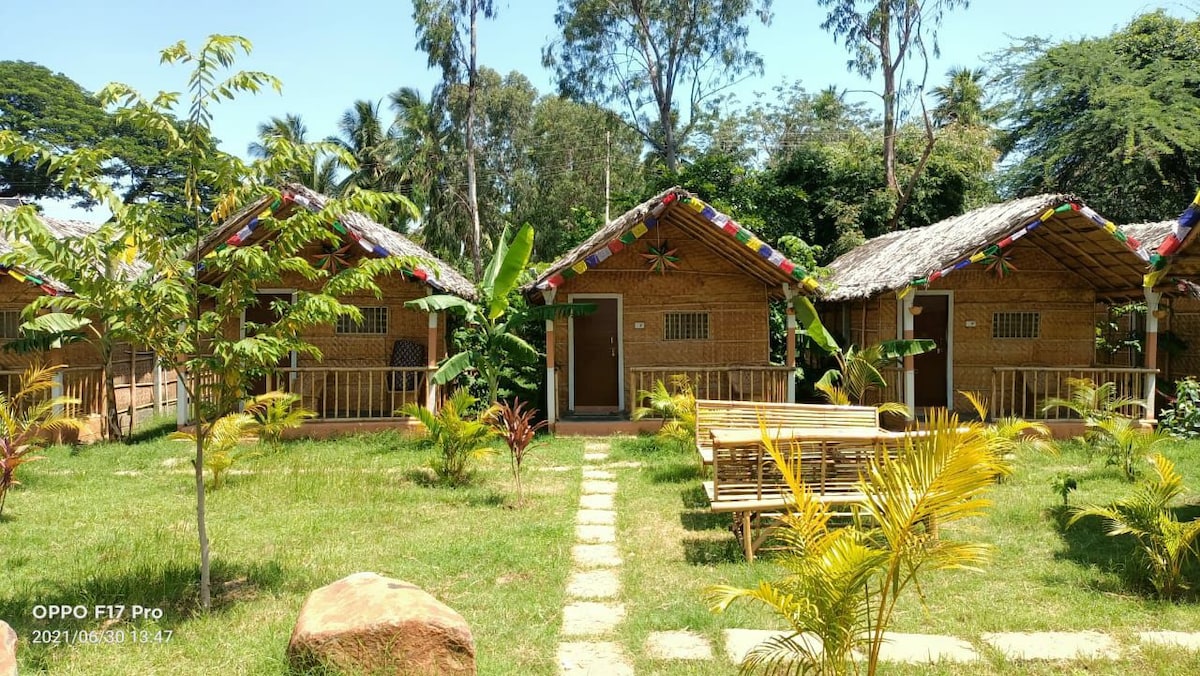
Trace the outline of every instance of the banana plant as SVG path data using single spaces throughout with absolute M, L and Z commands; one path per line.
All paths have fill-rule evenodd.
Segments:
M 821 321 L 815 308 L 807 297 L 798 296 L 793 301 L 797 321 L 803 332 L 816 345 L 835 358 L 839 367 L 827 371 L 814 385 L 831 405 L 867 405 L 874 393 L 886 389 L 887 381 L 882 372 L 885 367 L 906 357 L 918 355 L 936 349 L 936 342 L 928 339 L 892 340 L 861 348 L 851 345 L 843 350 Z M 908 406 L 898 402 L 883 402 L 878 405 L 879 412 L 908 416 Z
M 477 301 L 473 302 L 453 295 L 434 295 L 407 302 L 406 307 L 428 312 L 450 312 L 459 315 L 482 339 L 471 348 L 459 352 L 444 360 L 432 377 L 434 384 L 444 385 L 468 370 L 476 370 L 487 384 L 488 406 L 497 402 L 502 369 L 507 362 L 532 363 L 538 359 L 539 352 L 519 335 L 519 330 L 529 322 L 568 316 L 579 316 L 594 311 L 595 304 L 570 303 L 516 308 L 513 304 L 522 276 L 528 265 L 533 248 L 534 232 L 530 224 L 524 224 L 510 241 L 506 227 L 489 262 L 476 286 Z

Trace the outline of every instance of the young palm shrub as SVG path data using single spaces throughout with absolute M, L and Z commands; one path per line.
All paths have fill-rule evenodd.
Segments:
M 1088 378 L 1068 378 L 1069 399 L 1049 398 L 1043 404 L 1043 413 L 1059 408 L 1066 408 L 1085 421 L 1099 421 L 1119 415 L 1122 410 L 1133 408 L 1145 408 L 1144 401 L 1130 397 L 1118 397 L 1116 383 L 1108 382 L 1098 385 Z
M 458 486 L 467 483 L 471 478 L 473 461 L 496 452 L 486 444 L 496 435 L 493 429 L 486 423 L 471 417 L 468 411 L 479 401 L 463 387 L 454 392 L 436 413 L 422 406 L 412 403 L 406 405 L 399 411 L 416 419 L 423 426 L 428 443 L 437 450 L 438 454 L 433 463 L 434 472 L 440 480 L 451 486 Z
M 239 451 L 239 446 L 245 437 L 253 432 L 257 425 L 252 415 L 243 412 L 224 415 L 206 428 L 204 435 L 205 460 L 203 465 L 212 472 L 211 489 L 216 490 L 223 485 L 225 474 L 238 460 L 250 457 L 248 453 Z M 196 431 L 177 431 L 170 434 L 169 439 L 187 441 L 194 445 L 196 441 Z
M 1155 470 L 1156 477 L 1137 486 L 1130 495 L 1108 507 L 1094 505 L 1077 509 L 1067 524 L 1071 527 L 1085 517 L 1096 516 L 1106 520 L 1109 536 L 1132 535 L 1139 544 L 1142 561 L 1148 580 L 1160 598 L 1176 601 L 1190 586 L 1182 573 L 1186 562 L 1197 555 L 1197 542 L 1200 537 L 1200 519 L 1184 522 L 1178 521 L 1170 504 L 1185 491 L 1181 476 L 1175 469 L 1173 463 L 1161 455 L 1155 454 L 1148 459 Z
M 976 422 L 960 426 L 957 416 L 941 411 L 930 416 L 927 436 L 911 439 L 896 457 L 882 457 L 873 461 L 856 486 L 867 498 L 863 517 L 845 527 L 830 528 L 831 509 L 801 482 L 783 453 L 775 446 L 764 428 L 763 443 L 781 471 L 793 499 L 779 529 L 784 552 L 777 560 L 785 575 L 750 589 L 720 586 L 707 590 L 714 611 L 721 612 L 739 598 L 764 604 L 791 625 L 791 635 L 763 643 L 750 652 L 741 665 L 741 672 L 845 674 L 858 671 L 853 661 L 855 650 L 866 655 L 866 673 L 877 674 L 881 647 L 900 594 L 928 570 L 969 569 L 985 562 L 989 553 L 987 545 L 939 538 L 937 527 L 980 514 L 991 503 L 983 496 L 1000 472 L 993 440 Z
M 16 393 L 0 393 L 0 514 L 2 516 L 9 488 L 20 483 L 15 477 L 16 469 L 23 464 L 41 459 L 36 453 L 45 447 L 50 441 L 49 435 L 66 430 L 81 430 L 84 422 L 64 414 L 65 406 L 79 403 L 78 399 L 62 396 L 49 396 L 54 384 L 54 374 L 64 366 L 45 366 L 35 362 L 22 373 Z
M 1128 417 L 1118 415 L 1090 421 L 1088 427 L 1092 441 L 1106 456 L 1106 465 L 1116 466 L 1121 469 L 1126 480 L 1135 481 L 1137 474 L 1137 468 L 1143 458 L 1157 447 L 1171 438 L 1167 433 L 1143 429 L 1138 421 Z
M 696 445 L 696 398 L 688 376 L 680 374 L 669 376 L 670 387 L 661 380 L 655 382 L 651 390 L 638 390 L 638 401 L 647 401 L 648 406 L 635 408 L 631 417 L 636 420 L 652 417 L 662 418 L 664 422 L 656 434 L 662 440 L 677 443 L 687 448 Z
M 300 427 L 305 420 L 317 417 L 315 412 L 298 405 L 301 399 L 299 395 L 277 391 L 273 391 L 253 397 L 244 410 L 254 418 L 253 430 L 263 443 L 276 450 L 280 447 L 283 433 L 288 430 Z
M 536 409 L 526 408 L 523 402 L 517 400 L 514 406 L 505 401 L 493 407 L 488 418 L 489 423 L 504 441 L 510 452 L 510 461 L 517 492 L 517 506 L 523 505 L 523 489 L 521 475 L 522 463 L 529 450 L 536 433 L 548 425 L 548 421 L 532 422 L 536 414 Z
M 989 438 L 995 451 L 998 455 L 997 460 L 1002 472 L 1001 477 L 1006 477 L 1012 474 L 1012 461 L 1024 454 L 1037 453 L 1057 455 L 1059 451 L 1052 441 L 1049 428 L 1043 423 L 1030 421 L 1014 416 L 1004 416 L 981 426 L 983 434 Z M 972 406 L 981 421 L 986 420 L 989 408 L 987 398 L 980 393 L 960 391 Z

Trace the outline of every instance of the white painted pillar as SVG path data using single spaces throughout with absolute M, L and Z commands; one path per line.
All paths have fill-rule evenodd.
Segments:
M 904 402 L 908 408 L 910 418 L 915 417 L 915 358 L 910 355 L 904 358 Z M 914 337 L 914 316 L 911 311 L 914 303 L 915 294 L 909 293 L 902 299 L 900 312 L 902 321 L 903 339 L 912 341 Z
M 1157 383 L 1158 319 L 1157 315 L 1162 294 L 1154 291 L 1150 288 L 1145 288 L 1144 292 L 1146 303 L 1146 336 L 1144 349 L 1145 367 L 1154 371 L 1146 375 L 1145 384 L 1144 400 L 1146 405 L 1144 419 L 1150 421 L 1155 420 L 1157 413 L 1155 409 L 1156 387 Z
M 162 413 L 163 405 L 162 369 L 155 354 L 152 364 L 152 392 L 153 412 L 157 415 Z
M 546 319 L 545 324 L 546 348 L 546 389 L 547 393 L 546 410 L 546 418 L 552 430 L 557 420 L 556 412 L 557 400 L 555 356 L 555 328 L 553 319 Z M 556 290 L 552 288 L 542 291 L 544 301 L 547 305 L 555 303 Z
M 430 312 L 428 318 L 427 372 L 426 379 L 426 408 L 432 411 L 436 410 L 437 404 L 438 388 L 433 379 L 433 374 L 438 362 L 437 354 L 438 344 L 438 312 Z
M 190 404 L 185 385 L 186 374 L 182 377 L 177 376 L 176 382 L 177 398 L 176 406 L 177 408 L 177 425 L 184 426 L 189 422 Z
M 64 380 L 62 370 L 54 371 L 53 378 L 53 382 L 51 390 L 51 397 L 55 398 L 63 396 L 64 392 Z M 63 412 L 63 404 L 56 404 L 53 408 L 53 413 L 60 416 Z

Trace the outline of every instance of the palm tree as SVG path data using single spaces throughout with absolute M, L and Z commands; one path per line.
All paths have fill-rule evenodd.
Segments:
M 35 453 L 45 447 L 57 432 L 83 429 L 83 421 L 65 414 L 66 406 L 78 404 L 78 399 L 53 395 L 54 377 L 64 366 L 43 366 L 35 361 L 24 371 L 15 392 L 8 393 L 0 392 L 0 514 L 2 514 L 8 490 L 19 483 L 14 476 L 19 465 L 41 459 Z
M 392 126 L 385 123 L 380 115 L 380 104 L 358 99 L 342 116 L 338 123 L 339 135 L 331 140 L 339 145 L 354 158 L 357 167 L 345 166 L 350 172 L 339 185 L 339 192 L 344 195 L 356 189 L 366 189 L 387 192 L 400 192 L 403 184 L 403 170 L 397 161 L 399 157 L 396 135 Z
M 336 191 L 338 162 L 335 158 L 318 147 L 313 147 L 291 166 L 283 168 L 274 178 L 277 182 L 296 182 L 324 194 L 330 194 Z M 257 133 L 259 140 L 248 145 L 248 152 L 251 157 L 266 160 L 273 159 L 279 152 L 278 141 L 302 147 L 309 144 L 307 128 L 299 115 L 286 114 L 283 118 L 273 116 L 269 121 L 258 124 Z
M 982 82 L 985 74 L 982 68 L 951 68 L 947 73 L 947 84 L 934 88 L 933 93 L 936 104 L 932 112 L 935 124 L 940 128 L 955 123 L 965 126 L 982 126 L 994 120 L 994 113 L 983 106 L 984 92 Z

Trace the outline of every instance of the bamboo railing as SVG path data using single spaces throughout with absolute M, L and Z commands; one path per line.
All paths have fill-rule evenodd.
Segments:
M 268 391 L 279 390 L 299 395 L 303 406 L 317 413 L 317 420 L 363 421 L 404 418 L 396 411 L 407 404 L 427 404 L 427 380 L 437 368 L 427 367 L 321 367 L 279 368 L 267 378 L 266 387 Z
M 645 404 L 636 396 L 639 391 L 652 389 L 655 382 L 661 380 L 669 386 L 672 376 L 684 375 L 688 377 L 696 397 L 702 399 L 753 401 L 768 403 L 782 403 L 788 400 L 790 379 L 794 370 L 786 366 L 722 366 L 700 367 L 658 366 L 629 367 L 628 390 L 628 408 L 632 410 Z
M 1119 367 L 1036 367 L 993 367 L 990 406 L 990 417 L 1016 416 L 1028 419 L 1059 420 L 1071 418 L 1073 414 L 1068 409 L 1060 407 L 1043 411 L 1046 399 L 1069 399 L 1071 394 L 1067 379 L 1072 378 L 1089 379 L 1098 385 L 1108 382 L 1116 383 L 1116 397 L 1144 401 L 1147 378 L 1156 369 Z M 1126 412 L 1139 418 L 1145 413 L 1140 407 L 1133 407 Z

